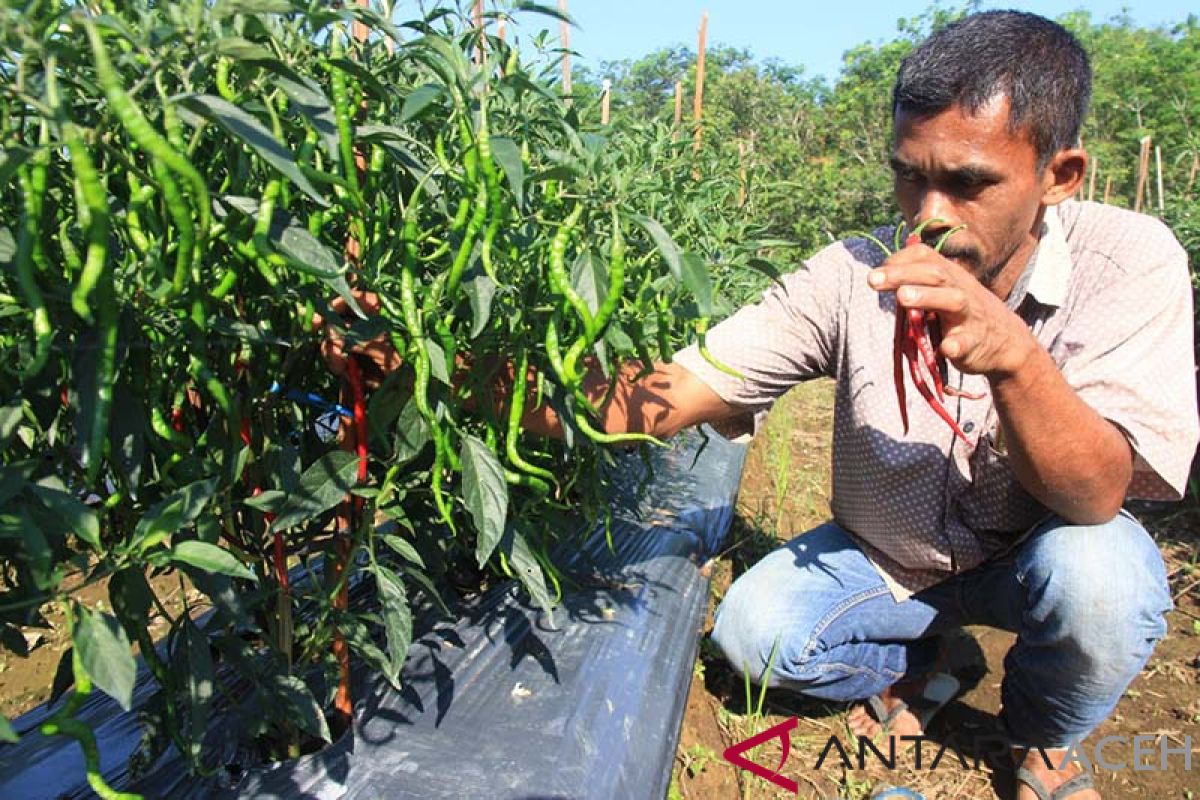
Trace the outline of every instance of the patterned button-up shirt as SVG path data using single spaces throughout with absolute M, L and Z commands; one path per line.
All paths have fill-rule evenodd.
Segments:
M 949 369 L 949 384 L 985 399 L 946 397 L 946 406 L 973 444 L 967 447 L 921 399 L 906 372 L 910 432 L 903 432 L 893 380 L 894 293 L 871 290 L 866 275 L 885 260 L 880 248 L 860 238 L 830 245 L 766 292 L 759 303 L 743 308 L 710 331 L 706 340 L 714 357 L 745 376 L 742 381 L 712 367 L 692 345 L 674 357 L 730 404 L 760 412 L 795 383 L 826 375 L 836 379 L 831 505 L 834 519 L 856 539 L 899 600 L 1008 550 L 1050 513 L 1019 484 L 1009 464 L 986 378 Z M 1198 436 L 1191 289 L 1185 252 L 1162 222 L 1111 206 L 1070 201 L 1046 211 L 1039 245 L 1006 302 L 1026 323 L 1080 398 L 1123 432 L 1136 454 L 1129 497 L 1175 500 L 1182 495 Z M 891 230 L 876 232 L 890 242 Z

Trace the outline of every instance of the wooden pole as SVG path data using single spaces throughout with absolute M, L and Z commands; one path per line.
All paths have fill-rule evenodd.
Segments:
M 703 93 L 705 74 L 706 45 L 708 21 L 708 11 L 702 13 L 699 31 L 698 58 L 697 62 L 696 81 L 693 110 L 693 120 L 696 126 L 694 142 L 694 151 L 699 153 L 702 143 L 702 128 L 701 124 L 703 104 Z
M 1111 175 L 1107 177 L 1105 191 L 1103 201 L 1107 205 L 1110 201 L 1112 186 L 1113 178 Z
M 1087 197 L 1088 201 L 1094 201 L 1097 174 L 1098 168 L 1098 157 L 1093 157 L 1091 165 L 1091 172 L 1089 182 L 1088 196 Z
M 1164 186 L 1161 153 L 1161 147 L 1156 145 L 1155 150 L 1158 203 L 1158 208 L 1161 215 L 1165 211 L 1164 200 Z
M 612 83 L 610 79 L 604 79 L 602 83 L 602 96 L 601 119 L 602 125 L 608 125 L 610 118 L 610 103 L 611 99 Z
M 1193 160 L 1186 191 L 1190 195 L 1198 173 L 1200 173 L 1200 153 L 1193 155 Z
M 682 123 L 683 107 L 683 85 L 682 81 L 676 80 L 675 85 L 674 127 L 677 132 Z
M 473 11 L 473 24 L 479 35 L 479 42 L 478 47 L 475 53 L 474 60 L 476 65 L 482 65 L 486 47 L 486 35 L 483 18 L 484 4 L 484 0 L 475 0 Z
M 1141 211 L 1145 193 L 1149 169 L 1149 160 L 1151 144 L 1151 136 L 1146 136 L 1141 141 L 1141 149 L 1137 177 L 1134 209 L 1136 213 Z
M 562 91 L 567 105 L 571 104 L 572 85 L 571 62 L 569 51 L 570 47 L 570 24 L 563 20 L 560 24 L 560 46 L 563 51 L 561 64 L 562 72 Z M 568 5 L 567 0 L 558 0 L 558 9 L 565 16 L 568 12 Z
M 498 27 L 497 31 L 499 39 L 504 43 L 506 40 L 506 20 L 503 16 L 498 19 Z

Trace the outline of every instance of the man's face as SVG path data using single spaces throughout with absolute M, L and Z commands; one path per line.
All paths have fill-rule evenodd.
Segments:
M 1043 170 L 1038 170 L 1035 147 L 1024 131 L 1011 132 L 1008 128 L 1009 99 L 1001 95 L 970 116 L 957 104 L 937 114 L 919 115 L 898 108 L 894 124 L 895 142 L 891 161 L 896 199 L 909 226 L 935 218 L 943 221 L 926 229 L 926 242 L 932 242 L 936 235 L 960 224 L 967 227 L 949 238 L 941 252 L 961 265 L 1002 298 L 1006 297 L 1036 246 L 1044 191 Z

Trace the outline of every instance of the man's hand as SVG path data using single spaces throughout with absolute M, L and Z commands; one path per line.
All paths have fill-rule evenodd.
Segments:
M 319 350 L 330 371 L 339 376 L 344 374 L 348 357 L 345 345 L 344 330 L 354 315 L 347 302 L 339 296 L 330 303 L 330 308 L 340 317 L 335 321 L 327 320 L 319 314 L 313 314 L 313 330 L 324 329 L 325 337 Z M 350 354 L 357 356 L 367 387 L 375 388 L 381 383 L 384 377 L 400 367 L 402 360 L 386 334 L 381 334 L 368 341 L 356 344 L 350 350 Z M 359 307 L 368 315 L 378 314 L 380 302 L 376 293 L 353 290 L 352 294 Z
M 883 266 L 870 272 L 869 283 L 877 291 L 896 291 L 901 306 L 937 312 L 940 320 L 942 335 L 940 351 L 960 372 L 998 377 L 1011 376 L 1026 362 L 1036 343 L 1023 321 L 1006 306 L 993 292 L 978 281 L 969 271 L 922 243 L 905 247 L 888 258 Z

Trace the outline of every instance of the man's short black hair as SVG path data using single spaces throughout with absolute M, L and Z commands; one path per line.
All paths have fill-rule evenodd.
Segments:
M 956 104 L 974 114 L 996 95 L 1006 95 L 1010 101 L 1009 129 L 1015 131 L 1026 128 L 1036 149 L 1039 170 L 1056 152 L 1076 145 L 1091 96 L 1091 70 L 1087 54 L 1074 36 L 1057 23 L 1030 13 L 1009 10 L 983 12 L 964 17 L 932 34 L 903 60 L 894 86 L 892 108 L 918 114 L 938 113 Z

